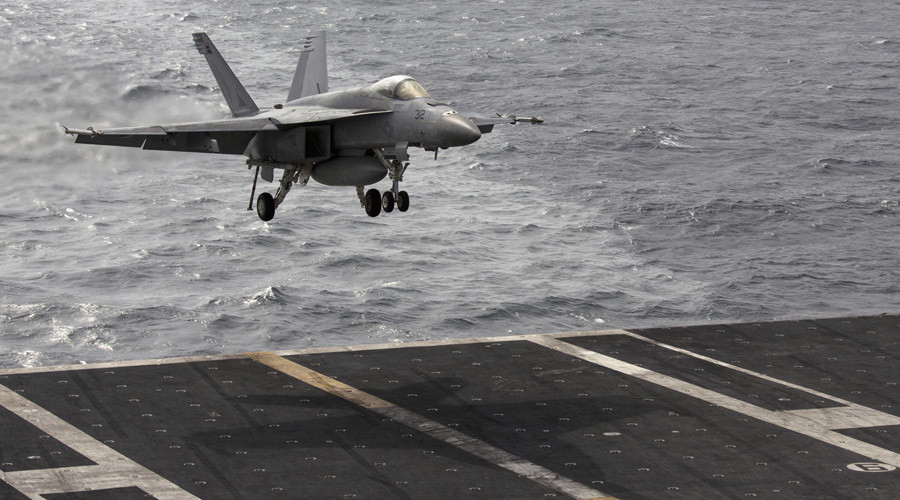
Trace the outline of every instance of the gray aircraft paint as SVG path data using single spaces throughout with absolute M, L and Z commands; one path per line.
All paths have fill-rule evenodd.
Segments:
M 397 199 L 401 211 L 408 209 L 408 195 L 398 188 L 408 164 L 408 147 L 417 147 L 433 151 L 472 144 L 499 123 L 517 123 L 517 117 L 499 115 L 495 118 L 465 117 L 443 102 L 433 99 L 414 78 L 403 75 L 388 77 L 370 86 L 328 92 L 326 37 L 322 30 L 306 38 L 296 67 L 287 102 L 272 109 L 260 110 L 228 65 L 206 33 L 194 33 L 193 38 L 198 51 L 204 55 L 232 113 L 232 118 L 206 122 L 99 130 L 66 128 L 64 132 L 76 136 L 76 143 L 137 147 L 145 149 L 224 154 L 240 154 L 248 157 L 247 163 L 266 181 L 273 181 L 275 168 L 284 171 L 275 197 L 263 192 L 257 202 L 257 210 L 262 220 L 269 220 L 294 183 L 306 185 L 310 178 L 330 186 L 356 186 L 360 201 L 370 216 L 377 216 L 383 209 L 391 211 Z M 373 188 L 363 196 L 364 187 L 380 181 L 389 174 L 393 182 L 391 191 L 383 195 Z M 540 118 L 530 118 L 530 123 L 541 123 Z

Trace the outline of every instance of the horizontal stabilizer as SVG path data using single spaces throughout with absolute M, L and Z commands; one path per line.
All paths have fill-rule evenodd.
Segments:
M 219 52 L 206 33 L 193 33 L 193 39 L 199 52 L 204 55 L 224 96 L 226 101 L 234 116 L 244 116 L 256 113 L 259 109 Z
M 308 96 L 328 92 L 327 56 L 326 51 L 326 38 L 325 31 L 317 31 L 305 39 L 295 71 L 290 91 L 287 100 L 290 101 Z

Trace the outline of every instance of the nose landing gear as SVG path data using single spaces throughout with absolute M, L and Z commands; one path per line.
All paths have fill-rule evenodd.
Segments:
M 392 191 L 388 191 L 383 194 L 381 199 L 382 207 L 385 213 L 389 213 L 393 211 L 395 203 L 394 195 Z
M 388 171 L 389 177 L 393 181 L 392 189 L 381 194 L 375 189 L 371 189 L 363 196 L 363 186 L 357 186 L 358 194 L 367 214 L 372 217 L 377 217 L 382 210 L 386 213 L 392 212 L 395 207 L 401 212 L 406 212 L 409 208 L 409 196 L 407 192 L 399 190 L 399 183 L 403 180 L 403 176 L 410 163 L 402 163 L 400 159 L 408 159 L 405 146 L 394 148 L 388 153 L 381 149 L 373 149 L 374 153 Z M 377 201 L 380 195 L 380 203 Z
M 408 193 L 405 191 L 399 191 L 397 195 L 397 209 L 401 212 L 406 212 L 409 208 L 410 202 Z
M 409 208 L 409 194 L 405 191 L 398 191 L 396 197 L 393 190 L 380 193 L 375 187 L 364 192 L 364 187 L 357 185 L 357 192 L 362 206 L 370 217 L 378 217 L 382 212 L 389 213 L 393 211 L 395 207 L 401 212 L 406 212 Z
M 392 212 L 395 207 L 401 212 L 406 212 L 409 208 L 409 194 L 405 191 L 397 191 L 396 198 L 393 190 L 387 191 L 382 194 L 382 210 L 387 213 Z

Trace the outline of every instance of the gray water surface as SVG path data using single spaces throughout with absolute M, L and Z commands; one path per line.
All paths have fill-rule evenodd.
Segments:
M 561 331 L 870 314 L 899 311 L 900 217 L 900 106 L 897 101 L 900 78 L 900 2 L 840 2 L 553 2 L 471 1 L 436 3 L 336 1 L 304 4 L 282 1 L 175 2 L 65 2 L 38 0 L 0 5 L 0 169 L 0 365 L 8 367 L 260 350 Z M 366 85 L 397 72 L 414 76 L 435 96 L 463 111 L 544 116 L 544 126 L 499 126 L 474 145 L 433 155 L 416 149 L 404 183 L 412 198 L 411 211 L 368 218 L 351 189 L 316 185 L 294 190 L 269 224 L 246 211 L 252 177 L 241 157 L 157 152 L 75 145 L 57 127 L 148 125 L 218 118 L 229 114 L 204 59 L 194 49 L 190 33 L 206 30 L 259 105 L 268 107 L 285 99 L 303 35 L 315 29 L 327 29 L 331 88 Z

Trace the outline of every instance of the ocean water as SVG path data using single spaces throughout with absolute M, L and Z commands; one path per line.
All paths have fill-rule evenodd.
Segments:
M 0 366 L 9 367 L 325 346 L 582 330 L 893 313 L 900 311 L 900 103 L 900 2 L 657 1 L 533 2 L 518 1 L 402 2 L 289 2 L 284 0 L 84 2 L 8 1 L 0 5 L 0 169 Z M 391 74 L 413 74 L 432 94 L 462 111 L 544 116 L 545 125 L 500 126 L 471 146 L 432 155 L 417 149 L 404 183 L 413 203 L 409 212 L 366 217 L 352 188 L 296 187 L 269 224 L 247 211 L 252 177 L 241 157 L 158 152 L 77 145 L 60 133 L 58 123 L 73 127 L 148 125 L 225 117 L 228 113 L 205 61 L 193 48 L 191 32 L 207 31 L 258 104 L 268 106 L 285 100 L 302 36 L 315 29 L 327 29 L 331 88 L 366 85 Z

